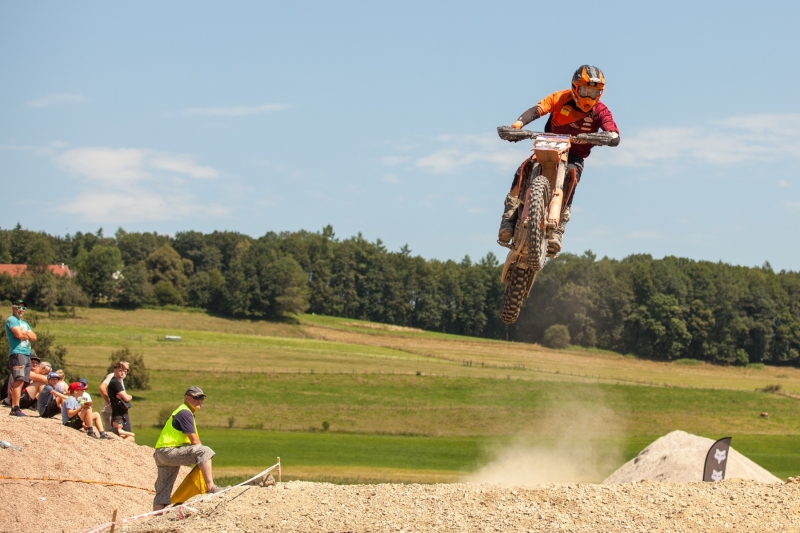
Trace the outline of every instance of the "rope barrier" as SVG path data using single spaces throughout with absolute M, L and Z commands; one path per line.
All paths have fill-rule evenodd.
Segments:
M 183 509 L 193 513 L 198 513 L 197 509 L 188 506 L 183 504 L 172 507 L 168 507 L 157 511 L 153 511 L 115 521 L 104 523 L 82 533 L 100 533 L 105 531 L 111 527 L 134 521 L 175 511 L 179 513 L 180 518 L 183 519 Z M 277 468 L 280 477 L 281 466 L 279 458 L 277 463 L 256 475 L 243 482 L 231 487 L 229 487 L 219 492 L 207 494 L 206 496 L 197 500 L 197 504 L 213 497 L 221 495 L 233 489 L 247 484 L 269 473 L 273 470 Z
M 70 482 L 92 484 L 96 484 L 108 486 L 116 486 L 135 489 L 142 490 L 152 493 L 156 493 L 154 490 L 132 485 L 111 482 L 90 480 L 70 479 L 52 478 L 46 477 L 42 478 L 24 477 L 0 476 L 0 479 L 34 481 Z

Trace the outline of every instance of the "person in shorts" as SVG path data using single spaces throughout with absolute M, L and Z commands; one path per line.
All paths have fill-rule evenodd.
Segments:
M 132 396 L 125 391 L 124 379 L 127 374 L 129 367 L 128 362 L 120 361 L 113 367 L 113 376 L 107 387 L 107 393 L 112 409 L 112 417 L 122 417 L 124 420 L 124 430 L 129 432 L 132 430 L 128 411 L 131 405 Z
M 199 387 L 193 386 L 186 390 L 183 403 L 174 411 L 167 421 L 156 443 L 153 456 L 158 470 L 155 486 L 156 492 L 152 510 L 160 510 L 169 505 L 173 486 L 182 465 L 198 465 L 203 475 L 208 493 L 220 492 L 213 482 L 211 460 L 215 454 L 213 450 L 201 444 L 197 429 L 194 413 L 200 409 L 206 396 Z
M 10 415 L 22 417 L 26 416 L 20 408 L 20 398 L 24 384 L 30 381 L 31 362 L 30 358 L 31 348 L 31 343 L 38 339 L 29 324 L 21 318 L 27 309 L 26 301 L 17 298 L 12 304 L 12 315 L 6 320 L 5 330 L 9 346 L 9 357 L 11 410 Z
M 31 364 L 31 370 L 28 381 L 24 384 L 20 397 L 19 405 L 21 409 L 37 409 L 37 399 L 42 389 L 46 386 L 48 381 L 47 376 L 52 370 L 51 364 L 47 362 L 42 362 L 32 349 L 30 356 Z
M 5 405 L 11 406 L 11 393 L 13 382 L 12 376 L 8 375 L 0 388 L 0 398 Z M 35 351 L 31 348 L 30 359 L 31 366 L 30 373 L 27 380 L 36 379 L 36 375 L 40 372 L 40 358 L 36 355 Z M 22 405 L 21 410 L 34 405 L 27 392 L 32 381 L 24 381 L 20 396 L 20 401 Z M 45 374 L 50 372 L 49 367 Z M 42 385 L 46 383 L 46 379 Z
M 126 441 L 135 442 L 135 433 L 124 430 L 125 417 L 121 416 L 117 416 L 112 419 L 112 427 L 111 431 Z
M 99 433 L 99 438 L 104 439 L 114 439 L 104 431 L 99 413 L 92 412 L 92 401 L 86 402 L 82 397 L 85 387 L 79 382 L 72 382 L 69 387 L 69 395 L 62 404 L 62 424 L 73 429 L 80 430 L 85 426 L 87 429 L 87 434 L 92 437 L 96 437 L 94 430 L 95 426 Z
M 62 394 L 55 389 L 60 377 L 56 372 L 50 372 L 47 377 L 48 383 L 43 387 L 38 396 L 38 410 L 40 418 L 51 418 L 61 412 L 61 403 L 69 397 Z

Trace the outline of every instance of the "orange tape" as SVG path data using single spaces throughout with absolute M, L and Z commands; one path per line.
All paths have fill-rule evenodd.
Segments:
M 98 484 L 108 486 L 117 486 L 136 489 L 140 490 L 144 490 L 151 493 L 155 493 L 154 490 L 131 485 L 109 482 L 103 481 L 87 480 L 71 479 L 49 478 L 14 477 L 10 476 L 0 476 L 0 479 L 16 480 L 35 481 L 73 482 L 77 483 Z

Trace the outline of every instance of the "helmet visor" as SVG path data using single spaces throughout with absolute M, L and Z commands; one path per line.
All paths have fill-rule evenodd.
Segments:
M 592 86 L 584 86 L 582 85 L 577 87 L 577 91 L 579 96 L 592 99 L 598 99 L 601 93 L 602 93 L 602 89 Z

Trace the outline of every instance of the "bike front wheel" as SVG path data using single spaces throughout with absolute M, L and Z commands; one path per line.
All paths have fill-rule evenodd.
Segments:
M 528 266 L 534 273 L 543 269 L 547 256 L 547 239 L 544 225 L 550 200 L 550 186 L 548 180 L 543 176 L 536 176 L 531 184 L 529 191 L 530 196 L 529 207 L 527 245 L 528 249 Z
M 516 264 L 512 264 L 507 274 L 506 285 L 500 317 L 505 324 L 513 324 L 518 319 L 522 305 L 525 299 L 531 276 L 535 275 L 535 271 L 531 269 L 519 269 Z

